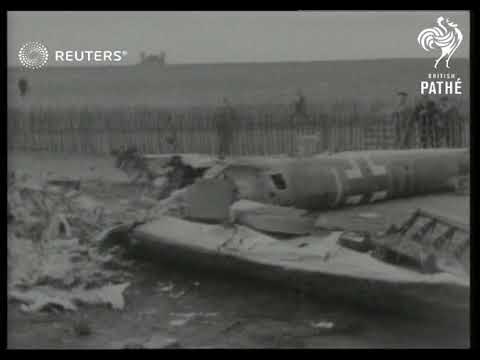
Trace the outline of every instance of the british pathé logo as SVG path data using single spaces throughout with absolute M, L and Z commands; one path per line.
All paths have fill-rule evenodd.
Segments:
M 450 68 L 449 63 L 450 59 L 461 43 L 463 39 L 462 32 L 459 30 L 458 25 L 448 19 L 441 16 L 438 17 L 436 22 L 438 25 L 431 28 L 427 28 L 420 32 L 417 38 L 418 45 L 421 45 L 424 50 L 428 52 L 431 50 L 439 49 L 441 53 L 434 63 L 434 67 L 436 70 L 439 63 L 442 59 L 445 59 L 445 64 L 446 68 Z
M 42 67 L 46 65 L 49 57 L 48 50 L 44 45 L 38 42 L 28 42 L 21 47 L 19 51 L 18 55 L 20 62 L 24 67 L 32 69 L 37 69 Z
M 437 26 L 425 29 L 420 32 L 417 38 L 418 44 L 426 51 L 436 50 L 440 52 L 434 63 L 435 71 L 439 66 L 440 62 L 443 60 L 446 69 L 450 69 L 450 59 L 462 42 L 463 36 L 457 25 L 448 18 L 441 16 L 436 19 Z M 462 80 L 456 73 L 448 71 L 448 73 L 438 72 L 428 73 L 425 80 L 420 81 L 420 91 L 421 95 L 462 95 Z

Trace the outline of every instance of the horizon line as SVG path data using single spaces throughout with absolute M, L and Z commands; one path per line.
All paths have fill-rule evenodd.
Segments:
M 367 61 L 410 60 L 432 60 L 436 57 L 396 57 L 394 58 L 375 58 L 353 59 L 341 59 L 319 60 L 289 60 L 281 61 L 283 60 L 275 61 L 237 61 L 215 62 L 192 62 L 170 63 L 166 62 L 163 66 L 155 64 L 146 64 L 136 63 L 112 65 L 114 64 L 98 65 L 48 65 L 43 69 L 50 68 L 56 68 L 60 69 L 71 68 L 105 68 L 138 67 L 150 67 L 163 68 L 175 66 L 210 65 L 231 65 L 254 64 L 262 65 L 265 64 L 280 64 L 303 63 L 330 62 L 344 62 Z M 10 65 L 6 65 L 8 69 L 19 69 L 32 70 L 24 68 L 20 65 Z M 470 57 L 460 57 L 456 60 L 465 60 L 469 61 Z

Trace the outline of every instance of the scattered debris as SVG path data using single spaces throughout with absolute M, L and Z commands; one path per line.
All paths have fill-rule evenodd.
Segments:
M 149 317 L 158 313 L 157 309 L 151 308 L 153 309 L 149 309 L 142 311 L 139 313 L 140 317 Z
M 92 334 L 92 330 L 90 324 L 87 320 L 83 319 L 82 319 L 75 321 L 73 325 L 73 329 L 74 333 L 78 336 L 88 336 Z
M 194 318 L 196 317 L 196 314 L 194 313 L 190 313 L 188 314 L 183 314 L 177 315 L 180 317 L 179 318 L 172 320 L 169 323 L 170 326 L 178 327 L 186 325 L 186 324 Z
M 369 219 L 373 219 L 381 217 L 381 215 L 377 213 L 368 212 L 366 213 L 360 213 L 356 216 L 363 218 Z
M 125 307 L 125 302 L 123 294 L 126 289 L 130 286 L 129 282 L 122 284 L 110 285 L 110 284 L 98 289 L 84 290 L 80 290 L 76 295 L 77 302 L 94 305 L 105 304 L 110 305 L 113 309 L 117 310 L 121 310 Z
M 194 312 L 190 312 L 192 313 L 171 313 L 170 315 L 177 317 L 176 319 L 170 321 L 169 324 L 172 326 L 177 327 L 186 325 L 186 324 L 194 319 L 196 319 L 214 317 L 218 316 L 218 313 L 204 313 L 200 312 L 196 313 Z
M 183 296 L 186 292 L 182 290 L 183 291 L 181 291 L 177 293 L 171 293 L 168 295 L 172 298 L 177 299 Z
M 147 342 L 143 344 L 143 348 L 148 349 L 163 349 L 176 348 L 180 348 L 180 345 L 177 339 L 166 337 L 160 334 L 154 334 Z
M 160 286 L 159 291 L 164 292 L 171 292 L 173 290 L 174 286 L 174 284 L 170 283 L 167 285 L 160 284 Z
M 121 341 L 112 342 L 109 347 L 113 349 L 159 349 L 180 348 L 180 345 L 177 339 L 165 336 L 161 334 L 153 334 L 149 339 L 141 338 L 133 338 Z
M 61 310 L 65 310 L 76 311 L 77 309 L 76 305 L 71 302 L 70 300 L 59 297 L 47 295 L 42 292 L 34 290 L 25 292 L 15 291 L 9 291 L 8 295 L 9 299 L 22 303 L 20 309 L 25 312 L 35 312 L 43 310 L 48 310 L 54 308 L 60 308 Z
M 66 190 L 74 190 L 79 191 L 80 189 L 81 182 L 77 179 L 61 178 L 54 178 L 56 179 L 51 179 L 46 182 L 50 185 L 60 187 Z
M 67 290 L 62 290 L 47 286 L 39 286 L 32 290 L 21 291 L 17 290 L 10 290 L 8 294 L 10 299 L 22 303 L 21 309 L 26 312 L 34 312 L 56 308 L 63 310 L 77 311 L 79 305 L 100 305 L 104 304 L 109 305 L 116 310 L 122 310 L 125 305 L 123 294 L 124 290 L 131 284 L 126 282 L 125 284 L 109 285 L 99 288 L 86 290 L 83 286 Z
M 357 322 L 345 319 L 338 319 L 334 321 L 332 320 L 324 320 L 316 322 L 311 322 L 310 326 L 315 329 L 316 334 L 321 335 L 332 335 L 340 333 L 352 333 L 360 331 L 361 328 L 359 323 Z
M 311 323 L 311 326 L 317 329 L 331 329 L 335 326 L 334 322 L 330 321 L 321 321 L 319 322 L 315 322 Z
M 143 349 L 143 343 L 144 339 L 134 338 L 130 338 L 132 339 L 128 339 L 119 341 L 112 342 L 109 346 L 109 348 L 114 349 Z
M 243 323 L 243 321 L 241 320 L 235 320 L 233 321 L 223 329 L 222 328 L 222 333 L 227 333 L 231 331 L 238 326 L 242 325 Z
M 72 187 L 78 189 L 78 183 L 69 179 L 35 183 L 32 178 L 26 177 L 31 182 L 25 187 L 25 181 L 12 182 L 8 188 L 9 207 L 16 218 L 8 225 L 8 286 L 10 298 L 22 303 L 21 309 L 28 312 L 34 312 L 46 309 L 60 309 L 76 311 L 79 304 L 109 304 L 115 309 L 122 309 L 124 305 L 123 292 L 128 284 L 121 284 L 129 275 L 124 266 L 122 271 L 112 271 L 112 262 L 122 263 L 122 253 L 114 253 L 116 249 L 100 249 L 98 237 L 102 238 L 102 229 L 108 226 L 110 220 L 103 217 L 103 205 L 95 199 L 78 191 L 72 192 Z

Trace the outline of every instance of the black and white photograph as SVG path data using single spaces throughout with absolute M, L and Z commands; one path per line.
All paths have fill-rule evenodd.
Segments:
M 470 348 L 470 134 L 471 12 L 466 10 L 133 11 L 42 11 L 6 10 L 7 250 L 7 349 L 353 349 Z

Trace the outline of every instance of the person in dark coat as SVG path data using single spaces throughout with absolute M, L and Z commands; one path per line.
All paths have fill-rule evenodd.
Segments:
M 443 132 L 442 133 L 444 143 L 443 144 L 448 147 L 454 147 L 458 142 L 457 136 L 459 132 L 459 128 L 461 119 L 460 113 L 457 107 L 447 96 L 443 96 L 440 100 L 439 106 L 442 122 L 443 127 L 442 128 Z
M 394 123 L 395 128 L 396 148 L 404 148 L 408 147 L 410 140 L 411 131 L 410 127 L 411 109 L 408 107 L 407 102 L 408 94 L 405 92 L 398 92 L 397 94 L 399 97 L 399 102 L 392 114 L 392 119 Z
M 294 116 L 297 117 L 303 117 L 303 118 L 307 117 L 307 108 L 306 99 L 302 91 L 298 90 L 293 104 L 294 108 Z
M 439 142 L 438 140 L 441 135 L 438 130 L 440 123 L 440 112 L 436 103 L 426 94 L 416 106 L 413 114 L 420 133 L 420 140 L 422 148 L 438 147 Z
M 298 89 L 295 97 L 292 104 L 293 106 L 293 111 L 290 117 L 290 135 L 291 142 L 290 147 L 293 152 L 289 155 L 293 155 L 297 152 L 298 140 L 297 136 L 296 136 L 298 128 L 303 126 L 308 118 L 307 109 L 307 104 L 306 99 L 302 91 Z

